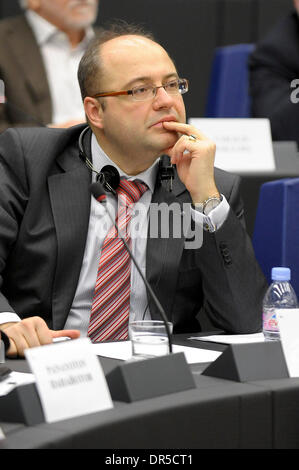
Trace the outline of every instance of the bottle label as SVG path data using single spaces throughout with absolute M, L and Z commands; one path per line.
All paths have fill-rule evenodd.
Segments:
M 277 318 L 275 309 L 267 309 L 269 310 L 264 310 L 263 315 L 263 329 L 269 331 L 278 332 L 279 330 Z

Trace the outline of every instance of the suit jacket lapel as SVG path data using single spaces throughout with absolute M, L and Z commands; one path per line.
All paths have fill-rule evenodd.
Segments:
M 38 115 L 35 117 L 43 123 L 49 123 L 52 119 L 52 107 L 49 87 L 41 54 L 32 31 L 27 22 L 24 16 L 20 16 L 13 30 L 12 28 L 7 35 L 7 46 L 15 57 L 15 59 L 19 64 L 21 71 L 22 71 L 30 93 L 37 107 Z
M 91 180 L 90 172 L 78 157 L 78 149 L 74 147 L 63 152 L 57 160 L 58 164 L 64 171 L 49 177 L 48 181 L 51 204 L 56 232 L 57 240 L 57 256 L 56 271 L 53 292 L 53 301 L 52 305 L 53 313 L 53 329 L 62 329 L 64 325 L 74 297 L 81 269 L 84 252 L 89 220 L 90 208 L 90 192 L 89 188 Z
M 146 266 L 146 273 L 147 279 L 151 285 L 163 307 L 169 319 L 171 320 L 171 311 L 172 303 L 175 291 L 178 268 L 185 241 L 184 237 L 180 237 L 176 238 L 172 236 L 165 238 L 154 238 L 150 236 L 150 221 L 149 228 L 147 245 Z M 174 203 L 181 205 L 182 212 L 182 202 L 190 202 L 190 197 L 185 187 L 181 182 L 176 174 L 174 180 L 172 192 L 167 191 L 158 181 L 153 195 L 152 202 L 157 204 L 165 202 L 168 206 Z M 153 319 L 161 319 L 153 300 L 148 296 L 148 300 L 150 312 Z
M 63 152 L 56 161 L 63 172 L 48 177 L 49 191 L 57 238 L 57 265 L 53 291 L 53 329 L 59 329 L 63 328 L 74 297 L 81 269 L 87 234 L 90 211 L 90 192 L 89 188 L 91 180 L 90 172 L 78 157 L 78 147 L 72 147 Z M 148 236 L 146 262 L 146 276 L 162 305 L 167 315 L 171 321 L 171 309 L 175 291 L 179 265 L 185 241 L 184 237 L 155 238 Z M 158 204 L 163 202 L 169 205 L 177 202 L 181 207 L 183 202 L 190 202 L 190 196 L 176 174 L 172 192 L 167 191 L 158 181 L 151 201 Z M 150 296 L 148 297 L 149 306 L 152 318 L 160 320 L 160 316 Z M 87 151 L 90 159 L 90 147 Z

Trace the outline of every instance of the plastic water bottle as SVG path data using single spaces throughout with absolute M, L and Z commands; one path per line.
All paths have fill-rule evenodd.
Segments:
M 277 309 L 293 308 L 297 308 L 298 304 L 296 294 L 290 283 L 291 275 L 290 269 L 285 267 L 273 267 L 271 273 L 272 283 L 269 287 L 264 298 L 263 305 L 263 331 L 265 340 L 279 340 L 280 336 L 277 317 Z

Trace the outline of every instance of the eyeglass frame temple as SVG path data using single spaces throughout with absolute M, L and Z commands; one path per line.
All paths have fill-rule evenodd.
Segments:
M 114 92 L 98 93 L 92 96 L 94 98 L 104 97 L 111 96 L 129 95 L 133 95 L 133 90 L 126 90 L 122 91 Z M 153 87 L 153 90 L 155 90 L 155 97 L 158 88 L 164 88 L 167 84 L 163 85 Z M 185 81 L 187 85 L 187 92 L 189 87 L 189 83 L 188 79 L 179 79 L 179 80 Z
M 110 92 L 102 93 L 98 93 L 92 96 L 94 98 L 104 97 L 111 96 L 128 95 L 133 94 L 132 90 L 127 90 L 129 91 Z

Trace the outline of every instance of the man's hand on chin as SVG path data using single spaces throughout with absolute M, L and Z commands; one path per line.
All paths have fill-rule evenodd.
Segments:
M 214 164 L 216 148 L 215 143 L 207 137 L 198 129 L 193 126 L 186 124 L 171 121 L 163 123 L 164 128 L 170 131 L 174 131 L 181 134 L 181 136 L 172 148 L 166 150 L 171 159 L 171 163 L 176 165 L 179 178 L 183 182 L 190 194 L 194 204 L 203 202 L 210 197 L 219 195 L 214 178 Z

